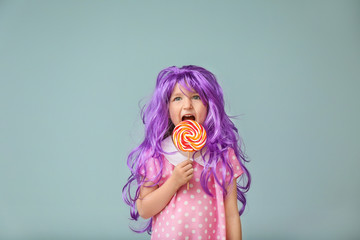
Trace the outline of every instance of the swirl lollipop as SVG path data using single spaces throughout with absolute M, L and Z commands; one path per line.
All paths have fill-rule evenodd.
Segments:
M 199 150 L 205 145 L 207 136 L 204 127 L 195 121 L 190 120 L 186 120 L 181 122 L 174 128 L 172 138 L 173 136 L 173 141 L 176 147 L 180 150 L 186 152 L 188 152 L 188 159 L 190 159 L 190 152 L 197 151 Z M 189 189 L 189 182 L 187 185 L 187 189 Z

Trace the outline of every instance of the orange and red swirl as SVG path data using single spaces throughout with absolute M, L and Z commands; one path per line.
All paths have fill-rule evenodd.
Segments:
M 206 132 L 203 126 L 195 121 L 190 120 L 186 120 L 181 122 L 174 128 L 173 133 L 173 141 L 175 145 L 179 150 L 187 152 L 191 152 L 200 150 L 205 144 L 206 143 L 206 139 L 207 137 Z

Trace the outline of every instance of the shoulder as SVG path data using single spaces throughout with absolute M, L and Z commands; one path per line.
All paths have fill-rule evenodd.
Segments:
M 154 154 L 149 150 L 144 153 L 143 160 L 139 165 L 138 168 L 139 173 L 143 176 L 150 179 L 157 177 L 158 174 L 161 170 L 164 164 L 164 159 L 163 155 L 158 154 L 160 155 Z
M 240 161 L 239 160 L 233 148 L 229 147 L 228 150 L 228 162 L 234 173 L 233 176 L 236 178 L 240 176 L 243 172 Z

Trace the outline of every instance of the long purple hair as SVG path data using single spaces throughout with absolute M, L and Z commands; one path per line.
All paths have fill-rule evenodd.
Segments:
M 224 107 L 224 103 L 223 92 L 214 75 L 202 67 L 191 65 L 178 68 L 175 66 L 169 67 L 163 70 L 158 74 L 155 89 L 152 97 L 148 104 L 143 107 L 141 113 L 142 119 L 145 126 L 145 136 L 143 141 L 139 146 L 132 150 L 127 159 L 127 164 L 131 172 L 130 176 L 122 191 L 124 200 L 130 207 L 130 212 L 131 220 L 139 220 L 139 214 L 136 208 L 136 201 L 139 197 L 140 187 L 147 181 L 140 173 L 140 169 L 146 169 L 146 163 L 151 158 L 158 162 L 161 169 L 157 176 L 161 176 L 163 170 L 162 155 L 164 151 L 161 146 L 161 142 L 172 133 L 174 126 L 170 119 L 168 110 L 169 104 L 169 100 L 176 83 L 189 90 L 194 90 L 199 94 L 202 101 L 208 109 L 208 113 L 205 121 L 203 125 L 207 133 L 206 151 L 202 152 L 202 157 L 209 153 L 209 160 L 205 164 L 200 180 L 203 189 L 208 195 L 212 196 L 207 184 L 210 177 L 214 176 L 216 182 L 222 187 L 225 196 L 227 193 L 226 189 L 229 183 L 225 181 L 227 168 L 230 172 L 230 182 L 233 181 L 233 171 L 230 166 L 230 159 L 228 159 L 228 149 L 232 148 L 244 172 L 237 182 L 237 198 L 242 204 L 239 214 L 243 214 L 246 204 L 246 199 L 245 194 L 249 190 L 251 181 L 250 173 L 244 165 L 248 160 L 242 149 L 243 144 L 237 129 L 226 113 Z M 151 229 L 152 219 L 139 229 L 132 228 L 133 231 L 141 233 L 146 231 L 151 235 Z M 156 177 L 155 185 L 159 183 L 161 177 Z M 220 169 L 221 174 L 216 174 L 216 167 Z

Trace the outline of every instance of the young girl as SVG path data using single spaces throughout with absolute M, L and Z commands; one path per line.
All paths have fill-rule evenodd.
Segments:
M 148 232 L 153 240 L 158 239 L 241 239 L 241 224 L 239 215 L 243 213 L 246 203 L 245 193 L 249 190 L 251 180 L 249 172 L 244 165 L 247 161 L 241 147 L 241 141 L 236 128 L 224 110 L 224 102 L 222 90 L 213 74 L 205 69 L 197 66 L 190 65 L 179 68 L 173 66 L 163 70 L 158 74 L 155 90 L 150 101 L 142 110 L 142 118 L 145 125 L 145 138 L 142 143 L 129 154 L 127 163 L 131 171 L 131 175 L 123 189 L 123 199 L 130 207 L 131 220 L 138 220 L 140 216 L 145 219 L 150 219 L 142 229 L 132 229 L 136 232 Z M 207 141 L 205 146 L 199 151 L 192 154 L 191 161 L 187 159 L 187 153 L 177 150 L 171 139 L 173 128 L 182 121 L 189 119 L 194 120 L 203 125 L 207 133 Z M 237 203 L 238 199 L 243 204 L 239 212 Z M 241 181 L 236 182 L 239 176 Z M 189 190 L 186 186 L 189 181 Z

